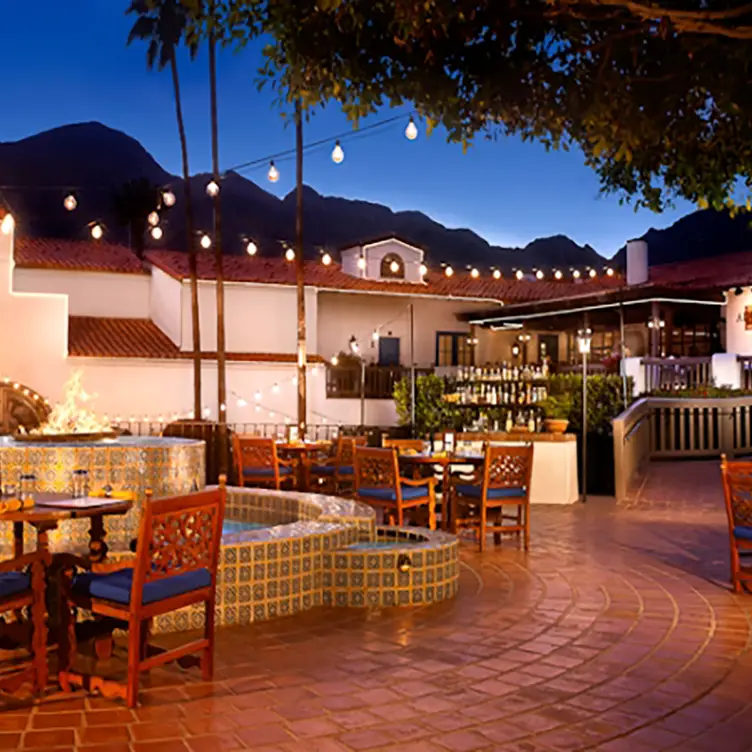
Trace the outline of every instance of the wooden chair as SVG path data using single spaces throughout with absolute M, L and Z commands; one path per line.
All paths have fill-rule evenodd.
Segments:
M 382 446 L 385 448 L 395 448 L 398 452 L 407 450 L 410 451 L 423 452 L 424 444 L 423 440 L 417 439 L 396 439 L 382 438 Z
M 500 545 L 502 533 L 516 533 L 518 539 L 523 535 L 524 549 L 529 550 L 530 481 L 532 472 L 533 444 L 522 446 L 499 446 L 487 445 L 484 451 L 485 457 L 483 465 L 470 479 L 453 482 L 450 493 L 452 528 L 455 535 L 460 528 L 473 528 L 478 530 L 480 551 L 484 552 L 486 536 L 489 531 L 494 533 L 494 542 Z M 504 507 L 516 506 L 515 515 L 504 515 Z M 489 524 L 490 515 L 496 518 L 494 523 Z M 510 520 L 513 524 L 503 524 Z
M 328 491 L 332 493 L 339 494 L 346 485 L 352 488 L 354 476 L 354 458 L 356 446 L 366 446 L 366 436 L 339 436 L 335 448 L 334 454 L 326 460 L 311 464 L 308 469 L 309 475 L 315 483 L 318 489 Z
M 721 455 L 721 471 L 729 534 L 731 581 L 734 592 L 740 592 L 743 584 L 752 581 L 752 461 L 728 461 L 726 455 Z
M 271 486 L 279 491 L 284 483 L 295 484 L 295 473 L 292 464 L 281 460 L 278 456 L 276 443 L 274 439 L 233 434 L 233 454 L 239 486 Z
M 41 694 L 47 686 L 48 673 L 47 658 L 47 638 L 45 592 L 45 565 L 49 563 L 44 561 L 41 553 L 36 552 L 0 562 L 0 614 L 14 612 L 18 618 L 24 609 L 28 609 L 29 620 L 17 619 L 9 624 L 0 620 L 0 641 L 4 647 L 28 646 L 31 660 L 21 666 L 0 667 L 0 691 L 12 692 L 28 680 L 32 683 L 35 693 Z
M 61 654 L 60 683 L 65 692 L 78 684 L 101 690 L 105 695 L 124 697 L 129 708 L 136 706 L 140 674 L 162 664 L 199 652 L 203 681 L 211 681 L 213 673 L 214 630 L 216 578 L 226 497 L 226 478 L 221 475 L 219 488 L 191 494 L 154 500 L 147 490 L 135 559 L 123 563 L 123 568 L 103 573 L 86 572 L 66 582 L 68 654 Z M 71 607 L 85 609 L 95 616 L 126 622 L 128 630 L 128 673 L 125 687 L 100 679 L 84 677 L 70 670 L 76 649 Z M 194 604 L 205 605 L 204 637 L 165 651 L 148 645 L 149 625 L 154 618 Z
M 381 507 L 389 518 L 391 524 L 404 525 L 406 510 L 427 507 L 429 529 L 436 530 L 435 494 L 434 489 L 436 480 L 432 477 L 415 480 L 400 477 L 397 450 L 393 448 L 377 448 L 355 447 L 355 480 L 356 498 L 373 506 Z

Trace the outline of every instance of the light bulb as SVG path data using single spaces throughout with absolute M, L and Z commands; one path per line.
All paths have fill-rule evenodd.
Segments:
M 278 382 L 272 385 L 272 392 L 275 393 L 279 393 L 280 389 Z
M 424 264 L 420 264 L 419 268 L 419 272 L 421 276 L 425 276 L 426 275 L 428 270 L 426 265 Z
M 159 224 L 160 218 L 158 211 L 153 211 L 149 213 L 147 218 L 148 224 L 153 227 L 157 226 Z
M 256 244 L 253 240 L 249 240 L 246 246 L 246 251 L 248 255 L 252 256 L 256 255 L 258 249 Z
M 152 238 L 157 241 L 162 239 L 163 235 L 163 229 L 158 226 L 154 226 L 156 227 L 152 227 L 150 233 Z
M 337 366 L 338 362 L 338 357 L 337 355 L 333 355 L 331 359 L 331 363 L 333 366 Z
M 202 412 L 204 418 L 208 418 L 210 416 L 211 412 L 209 407 L 205 407 Z
M 262 396 L 261 392 L 257 390 L 254 395 L 254 398 L 257 402 L 261 400 Z
M 91 237 L 95 240 L 100 240 L 103 236 L 103 229 L 101 225 L 95 222 L 91 227 L 90 231 Z
M 293 249 L 292 248 L 288 248 L 285 253 L 285 257 L 287 261 L 292 262 L 295 258 L 295 253 Z
M 445 274 L 447 277 L 451 277 L 454 273 L 454 272 L 451 266 L 447 266 L 445 270 Z
M 279 173 L 273 161 L 271 160 L 267 176 L 270 182 L 277 182 L 279 178 Z
M 563 275 L 561 271 L 557 269 L 554 273 L 554 275 L 555 279 L 560 280 L 561 280 Z
M 396 261 L 392 261 L 390 264 L 390 269 L 391 273 L 395 273 L 396 274 L 399 270 L 399 263 Z
M 610 267 L 609 266 L 606 270 L 606 275 L 610 277 L 614 276 L 614 269 Z
M 339 141 L 336 141 L 334 148 L 331 155 L 332 160 L 335 164 L 339 164 L 343 162 L 344 158 L 344 152 L 341 146 Z
M 6 214 L 2 221 L 0 225 L 0 232 L 5 235 L 9 235 L 13 230 L 15 226 L 15 220 L 11 214 Z
M 165 206 L 170 207 L 174 206 L 176 202 L 176 198 L 174 193 L 170 189 L 164 191 L 162 195 L 162 200 Z
M 325 253 L 322 257 L 322 263 L 326 266 L 330 265 L 332 261 L 331 255 L 329 253 Z
M 380 336 L 378 331 L 376 330 L 374 330 L 372 334 L 372 340 L 375 342 L 379 340 Z
M 255 405 L 254 409 L 257 413 L 261 411 L 261 407 L 259 405 Z
M 206 194 L 213 198 L 219 195 L 220 190 L 220 186 L 216 181 L 212 179 L 206 186 Z
M 522 279 L 524 275 L 522 271 L 523 270 L 516 270 L 515 272 L 515 276 L 517 280 L 522 280 Z
M 357 265 L 358 269 L 363 270 L 367 269 L 366 268 L 366 260 L 365 258 L 361 256 L 357 261 Z
M 415 140 L 418 135 L 418 130 L 416 125 L 412 116 L 411 116 L 408 124 L 405 131 L 405 136 L 410 140 Z
M 238 408 L 242 408 L 247 406 L 247 402 L 246 400 L 242 398 L 238 398 L 236 403 Z
M 74 211 L 77 207 L 77 199 L 72 193 L 67 195 L 64 199 L 63 203 L 64 207 L 67 211 Z
M 500 279 L 502 275 L 501 271 L 497 269 L 496 268 L 493 272 L 493 275 L 494 279 Z
M 597 275 L 597 271 L 593 268 L 592 267 L 589 271 L 589 275 L 591 278 L 595 278 Z
M 581 275 L 580 271 L 576 269 L 573 272 L 573 278 L 575 279 L 579 279 Z
M 209 249 L 212 245 L 212 241 L 211 237 L 207 234 L 203 234 L 200 240 L 201 247 L 205 249 Z
M 477 268 L 473 268 L 470 273 L 471 277 L 475 279 L 477 279 L 478 278 L 480 274 L 478 269 Z
M 535 278 L 539 280 L 543 279 L 544 275 L 543 271 L 541 270 L 537 270 L 535 276 L 537 277 Z

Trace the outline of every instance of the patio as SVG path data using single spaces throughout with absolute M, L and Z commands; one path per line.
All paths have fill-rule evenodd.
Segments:
M 593 498 L 586 506 L 534 508 L 531 553 L 526 556 L 509 544 L 480 556 L 469 542 L 462 545 L 461 585 L 455 602 L 407 611 L 318 610 L 287 619 L 219 631 L 217 642 L 216 681 L 208 685 L 174 667 L 155 669 L 142 685 L 142 706 L 131 712 L 112 699 L 51 696 L 33 710 L 9 703 L 0 715 L 0 748 L 78 749 L 105 752 L 271 750 L 337 751 L 383 749 L 417 752 L 424 750 L 570 750 L 592 748 L 635 751 L 665 749 L 731 751 L 749 749 L 752 736 L 751 631 L 752 596 L 733 596 L 727 588 L 727 540 L 716 463 L 655 464 L 639 491 L 623 504 Z

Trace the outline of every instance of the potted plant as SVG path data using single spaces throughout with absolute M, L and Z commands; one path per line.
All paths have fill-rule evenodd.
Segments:
M 545 417 L 544 424 L 547 433 L 561 434 L 565 433 L 568 427 L 573 404 L 573 399 L 571 393 L 562 393 L 557 395 L 551 395 L 541 402 L 540 405 L 544 412 Z

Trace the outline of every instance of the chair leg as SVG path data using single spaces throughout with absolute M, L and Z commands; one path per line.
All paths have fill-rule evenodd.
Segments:
M 205 609 L 205 622 L 204 635 L 210 644 L 203 650 L 201 661 L 202 677 L 204 681 L 211 681 L 213 677 L 214 639 L 214 618 L 215 620 L 214 611 L 213 600 L 206 600 Z
M 428 515 L 429 517 L 429 529 L 433 531 L 437 530 L 436 513 L 436 504 L 435 497 L 432 492 L 429 501 Z
M 31 643 L 34 671 L 34 689 L 36 693 L 42 694 L 46 688 L 48 680 L 47 645 L 47 628 L 45 620 L 46 610 L 45 600 L 43 596 L 44 590 L 44 568 L 37 562 L 32 568 L 32 584 L 35 595 L 31 609 L 32 623 L 32 639 Z
M 496 512 L 494 523 L 495 526 L 501 527 L 503 524 L 503 508 L 499 507 Z M 502 541 L 502 535 L 500 531 L 495 531 L 493 535 L 495 545 L 501 545 Z
M 740 558 L 737 550 L 733 543 L 732 543 L 730 559 L 731 577 L 732 588 L 734 593 L 741 593 L 741 583 L 739 578 Z
M 397 523 L 400 528 L 404 525 L 404 510 L 400 505 L 397 509 Z
M 528 501 L 522 508 L 524 519 L 524 550 L 529 551 L 530 520 L 530 506 Z
M 152 624 L 152 619 L 147 619 L 142 622 L 141 632 L 140 647 L 139 653 L 141 662 L 148 657 L 148 647 Z
M 131 617 L 129 624 L 128 647 L 128 665 L 126 695 L 126 703 L 128 708 L 134 708 L 138 700 L 138 693 L 141 656 L 141 649 L 142 641 L 141 634 L 143 620 Z
M 487 507 L 482 502 L 480 511 L 479 528 L 479 549 L 482 554 L 485 551 L 487 519 Z

